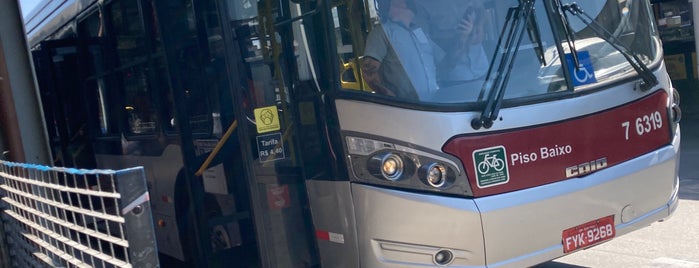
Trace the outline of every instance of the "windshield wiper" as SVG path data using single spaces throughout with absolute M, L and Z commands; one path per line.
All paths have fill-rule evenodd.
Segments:
M 573 61 L 576 70 L 578 70 L 580 66 L 580 62 L 578 56 L 577 50 L 575 46 L 575 39 L 570 26 L 568 18 L 566 14 L 563 10 L 561 0 L 555 0 L 554 3 L 558 9 L 560 16 L 559 16 L 562 27 L 563 33 L 566 38 L 566 42 L 567 42 L 571 57 Z
M 544 66 L 546 65 L 545 54 L 540 32 L 538 25 L 537 17 L 534 15 L 530 15 L 527 24 L 527 29 L 528 35 L 530 39 L 535 45 L 534 50 L 541 65 Z
M 567 12 L 577 17 L 587 26 L 591 28 L 598 36 L 622 54 L 627 61 L 641 77 L 642 81 L 638 86 L 643 91 L 649 90 L 659 83 L 656 77 L 638 57 L 634 54 L 629 53 L 629 50 L 615 37 L 586 13 L 575 3 L 562 5 L 561 8 L 564 13 Z M 577 62 L 577 52 L 573 50 L 570 53 L 574 55 L 576 70 L 579 66 L 579 62 Z M 569 34 L 569 41 L 571 36 Z
M 497 119 L 511 71 L 523 37 L 526 24 L 536 21 L 529 20 L 534 10 L 534 4 L 535 0 L 519 0 L 519 5 L 508 9 L 507 16 L 499 37 L 494 54 L 478 99 L 481 100 L 485 92 L 488 91 L 488 98 L 484 109 L 480 116 L 472 119 L 471 124 L 472 128 L 476 130 L 483 128 L 489 129 Z M 494 69 L 497 58 L 501 58 L 496 70 Z M 500 50 L 504 47 L 505 51 L 500 54 Z M 502 47 L 503 37 L 505 42 Z

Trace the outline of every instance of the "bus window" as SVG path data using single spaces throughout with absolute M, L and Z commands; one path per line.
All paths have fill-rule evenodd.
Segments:
M 98 117 L 91 122 L 95 124 L 93 128 L 97 136 L 103 136 L 116 135 L 119 130 L 118 124 L 119 120 L 118 116 L 120 110 L 118 104 L 114 103 L 117 98 L 110 97 L 110 93 L 107 89 L 107 84 L 104 77 L 95 79 L 88 80 L 85 85 L 87 92 L 89 102 L 88 104 L 91 114 Z
M 103 72 L 104 56 L 101 39 L 104 35 L 104 23 L 101 10 L 97 10 L 78 23 L 78 35 L 86 42 L 87 52 L 87 60 L 83 61 L 85 65 L 85 75 L 88 77 L 93 76 L 99 73 Z
M 489 68 L 502 72 L 497 65 L 506 51 L 509 31 L 501 34 L 503 27 L 512 27 L 516 21 L 508 18 L 507 14 L 512 6 L 516 6 L 515 1 L 461 1 L 447 0 L 431 1 L 409 0 L 364 1 L 368 7 L 361 13 L 340 5 L 334 14 L 336 36 L 338 40 L 338 56 L 346 62 L 359 61 L 361 72 L 355 72 L 366 85 L 377 95 L 394 96 L 406 101 L 414 101 L 438 103 L 471 102 L 483 100 L 490 90 L 486 81 Z M 517 69 L 509 73 L 509 80 L 518 83 L 509 83 L 505 99 L 542 95 L 567 89 L 561 70 L 560 59 L 543 2 L 537 2 L 532 16 L 536 22 L 522 35 L 521 44 L 513 51 L 509 52 Z M 403 14 L 389 12 L 392 6 L 400 6 Z M 362 20 L 348 19 L 345 13 L 354 14 L 353 19 L 363 13 Z M 344 89 L 356 89 L 350 85 Z M 536 39 L 531 37 L 534 32 Z
M 163 94 L 162 99 L 161 97 L 162 106 L 160 110 L 160 115 L 163 120 L 163 129 L 166 134 L 174 134 L 178 132 L 178 127 L 176 117 L 175 108 L 175 104 L 171 90 L 167 90 L 167 94 Z M 155 79 L 164 85 L 166 85 L 168 80 L 167 73 L 166 63 L 163 58 L 159 58 L 154 61 L 155 73 L 156 77 Z
M 239 82 L 246 99 L 244 104 L 248 121 L 253 123 L 250 136 L 264 139 L 269 135 L 280 136 L 276 139 L 279 143 L 277 147 L 270 150 L 262 150 L 262 154 L 254 156 L 261 167 L 266 168 L 277 166 L 295 166 L 299 164 L 293 150 L 295 146 L 292 137 L 283 133 L 292 128 L 295 120 L 294 110 L 290 105 L 292 89 L 297 85 L 299 91 L 307 91 L 310 86 L 300 81 L 303 77 L 299 75 L 299 65 L 304 67 L 306 59 L 298 56 L 298 51 L 294 45 L 298 45 L 300 40 L 294 40 L 294 33 L 288 30 L 287 25 L 274 25 L 275 18 L 282 15 L 277 7 L 265 6 L 259 10 L 259 16 L 249 19 L 234 21 L 234 29 L 239 39 L 240 54 L 245 56 L 243 69 L 244 81 Z M 243 16 L 250 11 L 241 11 L 240 14 L 228 14 L 232 16 Z M 298 8 L 292 9 L 298 11 Z M 270 153 L 275 151 L 279 153 Z
M 576 4 L 600 26 L 611 36 L 603 36 L 632 52 L 645 64 L 650 64 L 655 57 L 660 45 L 655 28 L 649 5 L 644 1 L 582 1 Z M 594 77 L 597 82 L 601 82 L 619 78 L 626 75 L 635 74 L 624 55 L 611 44 L 605 41 L 602 36 L 593 30 L 594 26 L 584 23 L 577 17 L 568 15 L 571 28 L 574 32 L 575 42 L 575 47 L 578 53 L 589 54 L 589 64 L 593 71 Z M 570 53 L 570 46 L 563 45 L 566 53 Z M 584 75 L 579 75 L 571 79 L 578 79 Z
M 146 81 L 146 75 L 142 67 L 133 67 L 125 70 L 121 73 L 121 78 L 125 92 L 125 109 L 127 113 L 127 117 L 128 131 L 132 134 L 143 134 L 154 133 L 156 129 L 157 116 L 155 110 L 154 104 L 150 95 Z
M 204 55 L 205 81 L 206 85 L 205 90 L 207 90 L 211 101 L 210 105 L 212 114 L 213 124 L 213 134 L 216 136 L 221 136 L 225 130 L 221 124 L 221 118 L 226 120 L 233 117 L 233 108 L 228 105 L 222 106 L 220 100 L 226 98 L 230 98 L 229 83 L 229 78 L 226 72 L 225 49 L 225 44 L 223 38 L 223 30 L 220 24 L 220 19 L 218 15 L 217 8 L 215 1 L 206 1 L 206 16 L 203 21 L 206 31 L 206 43 Z
M 341 84 L 343 88 L 357 90 L 371 91 L 370 86 L 366 84 L 359 73 L 359 60 L 364 50 L 365 34 L 371 28 L 372 24 L 368 19 L 372 17 L 376 17 L 375 9 L 369 9 L 371 15 L 367 16 L 363 14 L 363 9 L 362 5 L 352 4 L 348 1 L 346 1 L 331 9 L 334 35 L 337 43 L 337 51 L 341 66 Z M 365 19 L 359 20 L 355 18 L 363 18 Z
M 86 111 L 83 105 L 83 95 L 81 90 L 79 56 L 78 46 L 75 38 L 65 40 L 49 40 L 41 43 L 41 50 L 34 53 L 35 67 L 37 68 L 38 82 L 41 87 L 41 97 L 46 106 L 43 110 L 46 118 L 50 144 L 53 149 L 55 164 L 72 167 L 81 165 L 94 166 L 91 148 L 88 141 L 87 121 L 85 117 Z
M 116 1 L 109 5 L 107 9 L 110 16 L 112 28 L 112 34 L 115 40 L 118 58 L 121 65 L 131 64 L 143 57 L 147 51 L 144 50 L 145 46 L 145 30 L 144 30 L 138 3 L 136 0 L 126 0 L 124 1 Z
M 113 136 L 118 135 L 119 131 L 118 125 L 120 110 L 119 98 L 110 96 L 111 92 L 107 90 L 108 80 L 111 78 L 105 73 L 108 68 L 106 54 L 103 52 L 107 51 L 105 36 L 105 23 L 102 9 L 98 9 L 87 16 L 82 20 L 78 22 L 78 35 L 80 36 L 86 51 L 85 58 L 82 62 L 87 80 L 85 84 L 85 88 L 88 102 L 87 103 L 90 114 L 97 116 L 90 119 L 92 132 L 97 136 Z
M 147 54 L 144 24 L 142 22 L 138 2 L 134 0 L 112 2 L 106 9 L 111 26 L 109 34 L 113 39 L 117 57 L 118 71 L 116 77 L 121 87 L 121 94 L 124 99 L 122 114 L 125 118 L 123 123 L 126 137 L 137 135 L 155 135 L 158 128 L 158 120 L 156 110 L 157 106 L 154 99 L 153 84 L 149 82 L 148 71 L 149 67 L 145 58 Z
M 122 89 L 119 97 L 124 98 L 122 110 L 125 133 L 127 138 L 131 136 L 156 135 L 161 126 L 166 133 L 175 134 L 178 128 L 175 113 L 175 106 L 168 80 L 162 40 L 159 31 L 159 22 L 154 12 L 154 4 L 151 0 L 141 6 L 136 0 L 116 1 L 106 7 L 110 27 L 108 33 L 114 41 L 117 65 L 115 78 Z M 212 130 L 210 100 L 202 75 L 204 71 L 200 68 L 202 57 L 198 47 L 194 16 L 191 9 L 175 10 L 182 14 L 178 18 L 178 26 L 173 28 L 184 33 L 177 35 L 181 38 L 174 45 L 181 50 L 176 59 L 180 68 L 178 76 L 183 84 L 192 133 L 208 136 Z
M 198 39 L 193 3 L 185 0 L 172 3 L 168 5 L 173 25 L 167 26 L 177 33 L 173 44 L 167 44 L 176 48 L 178 52 L 175 60 L 177 64 L 177 73 L 169 75 L 177 75 L 184 91 L 185 103 L 189 118 L 189 126 L 193 134 L 200 136 L 209 136 L 212 132 L 212 99 L 216 98 L 211 96 L 205 75 L 206 70 L 202 66 L 204 58 Z M 164 121 L 166 133 L 174 134 L 178 124 L 175 114 L 176 109 L 172 91 L 163 94 L 163 104 Z M 166 84 L 167 78 L 163 75 L 167 73 L 164 60 L 158 59 L 156 68 L 159 81 Z M 160 28 L 161 19 L 155 18 L 152 23 L 155 30 Z M 154 31 L 155 43 L 161 44 L 160 34 Z M 149 6 L 153 7 L 154 3 L 149 0 Z

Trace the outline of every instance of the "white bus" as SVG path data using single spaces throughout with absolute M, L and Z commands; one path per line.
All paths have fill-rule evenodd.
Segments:
M 602 243 L 670 216 L 677 207 L 680 130 L 679 97 L 666 72 L 661 44 L 649 1 L 479 0 L 47 0 L 27 16 L 25 26 L 33 53 L 55 165 L 94 168 L 145 167 L 162 265 L 261 267 L 520 267 L 534 265 Z

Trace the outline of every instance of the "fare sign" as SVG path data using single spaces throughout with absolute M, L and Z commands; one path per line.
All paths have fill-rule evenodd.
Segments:
M 614 216 L 610 215 L 605 217 L 588 222 L 565 230 L 562 233 L 562 242 L 564 253 L 571 252 L 575 250 L 591 246 L 600 242 L 612 239 L 615 235 Z
M 277 132 L 272 134 L 264 135 L 257 136 L 257 141 L 258 153 L 260 161 L 263 162 L 273 161 L 283 159 L 285 158 L 285 149 L 281 133 Z

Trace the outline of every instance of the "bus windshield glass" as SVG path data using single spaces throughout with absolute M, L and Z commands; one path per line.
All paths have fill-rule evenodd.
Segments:
M 577 5 L 594 23 L 587 22 L 564 10 L 574 2 L 566 0 L 481 0 L 468 1 L 447 0 L 365 0 L 366 9 L 349 4 L 333 7 L 333 14 L 343 90 L 366 95 L 388 97 L 403 102 L 438 103 L 464 103 L 485 101 L 499 95 L 499 99 L 546 98 L 557 92 L 573 92 L 595 88 L 608 82 L 640 75 L 637 68 L 630 64 L 627 55 L 637 58 L 644 68 L 658 58 L 659 41 L 652 20 L 651 8 L 646 1 L 623 1 L 605 0 L 583 1 Z M 356 14 L 363 14 L 363 20 L 356 20 Z

